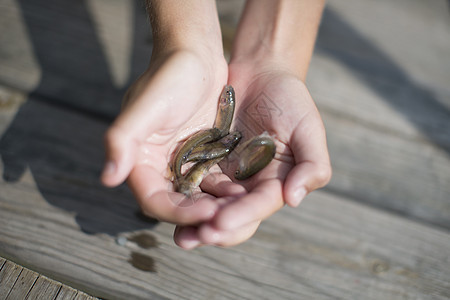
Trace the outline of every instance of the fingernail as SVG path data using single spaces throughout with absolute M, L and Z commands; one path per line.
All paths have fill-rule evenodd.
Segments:
M 220 240 L 221 236 L 218 232 L 213 232 L 211 236 L 211 241 L 209 242 L 213 243 L 217 243 Z
M 293 207 L 297 207 L 301 202 L 303 200 L 307 193 L 306 189 L 303 187 L 299 188 L 294 192 L 293 198 L 290 204 Z
M 200 245 L 200 241 L 197 235 L 197 232 L 196 228 L 192 227 L 187 227 L 183 228 L 180 228 L 180 229 L 176 235 L 175 241 L 177 245 L 184 249 L 188 250 L 193 249 L 199 246 Z
M 184 249 L 189 250 L 193 249 L 199 246 L 200 245 L 200 241 L 198 240 L 182 240 L 184 241 L 180 242 L 180 246 Z

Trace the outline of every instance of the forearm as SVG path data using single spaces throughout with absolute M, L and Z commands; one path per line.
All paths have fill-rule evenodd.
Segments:
M 221 36 L 215 1 L 211 0 L 192 0 L 188 1 L 170 0 L 146 0 L 154 41 L 153 56 L 163 52 L 165 53 L 180 50 L 196 50 L 205 51 L 205 54 L 212 55 L 219 55 L 223 53 Z
M 313 51 L 316 37 L 325 1 L 321 0 L 249 0 L 246 5 L 235 37 L 231 61 L 233 63 L 244 63 L 249 60 L 258 63 L 269 61 L 280 67 L 288 70 L 303 80 L 305 79 L 309 64 Z

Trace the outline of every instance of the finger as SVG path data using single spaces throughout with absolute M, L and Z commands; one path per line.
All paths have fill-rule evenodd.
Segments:
M 323 164 L 312 162 L 302 162 L 294 167 L 287 176 L 285 186 L 285 200 L 288 205 L 292 207 L 297 207 L 307 194 L 326 185 L 329 181 L 331 176 L 331 169 L 329 164 Z
M 232 182 L 230 178 L 226 175 L 222 173 L 211 173 L 206 176 L 202 182 L 200 186 L 203 191 L 212 195 L 216 197 L 230 197 L 228 196 L 236 197 L 240 197 L 246 194 L 247 191 L 242 185 Z
M 194 226 L 176 226 L 173 238 L 174 238 L 174 242 L 180 247 L 187 250 L 193 249 L 202 245 L 198 235 L 198 228 Z
M 276 179 L 270 179 L 259 182 L 257 186 L 241 198 L 231 202 L 220 209 L 214 218 L 213 225 L 220 230 L 233 230 L 253 222 L 267 218 L 283 206 L 284 202 L 282 196 L 282 185 L 280 181 Z
M 285 180 L 284 197 L 287 204 L 293 207 L 298 206 L 307 193 L 324 186 L 328 183 L 331 177 L 331 166 L 326 142 L 325 129 L 317 111 L 306 116 L 294 131 L 289 144 L 294 156 L 296 166 L 289 172 Z
M 128 180 L 128 184 L 133 192 L 140 206 L 144 213 L 160 220 L 178 224 L 193 224 L 210 220 L 215 214 L 218 209 L 218 206 L 214 197 L 205 194 L 200 197 L 195 197 L 189 198 L 179 193 L 171 192 L 171 183 L 152 167 L 145 165 L 137 165 L 131 172 Z
M 197 236 L 198 243 L 195 247 L 203 244 L 214 245 L 223 247 L 227 247 L 234 246 L 243 242 L 247 240 L 253 236 L 259 226 L 261 221 L 257 220 L 236 229 L 232 230 L 219 230 L 212 226 L 208 224 L 199 227 L 196 234 Z
M 115 186 L 123 182 L 127 177 L 136 161 L 135 161 L 138 145 L 160 129 L 175 128 L 186 121 L 181 118 L 171 115 L 175 108 L 170 106 L 179 102 L 172 99 L 183 99 L 185 95 L 183 88 L 173 89 L 174 83 L 174 76 L 171 76 L 171 70 L 176 66 L 172 63 L 168 66 L 164 66 L 154 74 L 146 72 L 127 92 L 125 99 L 125 104 L 122 111 L 105 135 L 106 162 L 101 177 L 101 181 L 107 186 Z M 185 112 L 184 116 L 190 116 L 189 109 L 177 107 Z M 192 105 L 185 105 L 192 110 L 196 107 L 189 101 L 184 101 Z
M 111 187 L 119 185 L 126 179 L 135 163 L 135 159 L 137 150 L 137 143 L 124 131 L 117 127 L 111 127 L 107 132 L 105 136 L 105 144 L 106 156 L 104 168 L 101 176 L 101 180 L 104 185 Z

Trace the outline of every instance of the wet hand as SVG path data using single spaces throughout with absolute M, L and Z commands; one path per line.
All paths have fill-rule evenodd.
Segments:
M 245 181 L 236 181 L 233 176 L 239 157 L 231 155 L 228 162 L 221 163 L 221 170 L 217 170 L 205 178 L 201 186 L 202 190 L 218 198 L 217 202 L 220 206 L 213 219 L 196 226 L 178 226 L 174 237 L 177 244 L 185 248 L 191 248 L 205 244 L 228 246 L 239 244 L 252 236 L 262 221 L 287 204 L 294 207 L 310 192 L 325 185 L 330 180 L 331 170 L 323 124 L 315 105 L 304 83 L 288 72 L 274 68 L 266 68 L 273 71 L 261 72 L 244 65 L 230 65 L 229 83 L 235 87 L 237 100 L 234 127 L 243 133 L 244 140 L 265 131 L 274 136 L 277 148 L 277 152 L 273 161 L 264 169 Z

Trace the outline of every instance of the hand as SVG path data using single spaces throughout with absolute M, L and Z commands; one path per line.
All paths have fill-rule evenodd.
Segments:
M 252 236 L 262 220 L 266 218 L 282 207 L 285 202 L 291 206 L 297 206 L 306 194 L 325 185 L 330 180 L 331 170 L 323 124 L 315 105 L 304 83 L 288 71 L 268 63 L 264 66 L 258 65 L 235 64 L 229 66 L 229 83 L 236 89 L 236 106 L 235 123 L 236 129 L 244 132 L 244 138 L 248 138 L 266 131 L 275 137 L 277 148 L 277 153 L 273 161 L 264 169 L 246 181 L 239 182 L 234 180 L 233 175 L 236 165 L 237 159 L 230 158 L 236 163 L 221 163 L 222 170 L 207 176 L 201 186 L 203 191 L 220 198 L 221 207 L 212 220 L 198 226 L 178 227 L 175 233 L 175 240 L 181 247 L 190 248 L 203 244 L 211 244 L 223 246 L 230 246 L 243 242 Z
M 122 112 L 107 132 L 105 141 L 107 161 L 101 179 L 106 186 L 116 186 L 128 178 L 128 183 L 144 213 L 160 220 L 181 224 L 190 224 L 208 220 L 216 213 L 218 206 L 213 197 L 204 196 L 192 205 L 180 205 L 184 195 L 170 192 L 171 188 L 168 178 L 168 164 L 175 146 L 184 139 L 200 129 L 212 127 L 216 113 L 218 97 L 227 79 L 227 67 L 224 57 L 209 55 L 202 55 L 193 51 L 181 50 L 159 53 L 153 56 L 149 69 L 131 86 L 125 97 Z

